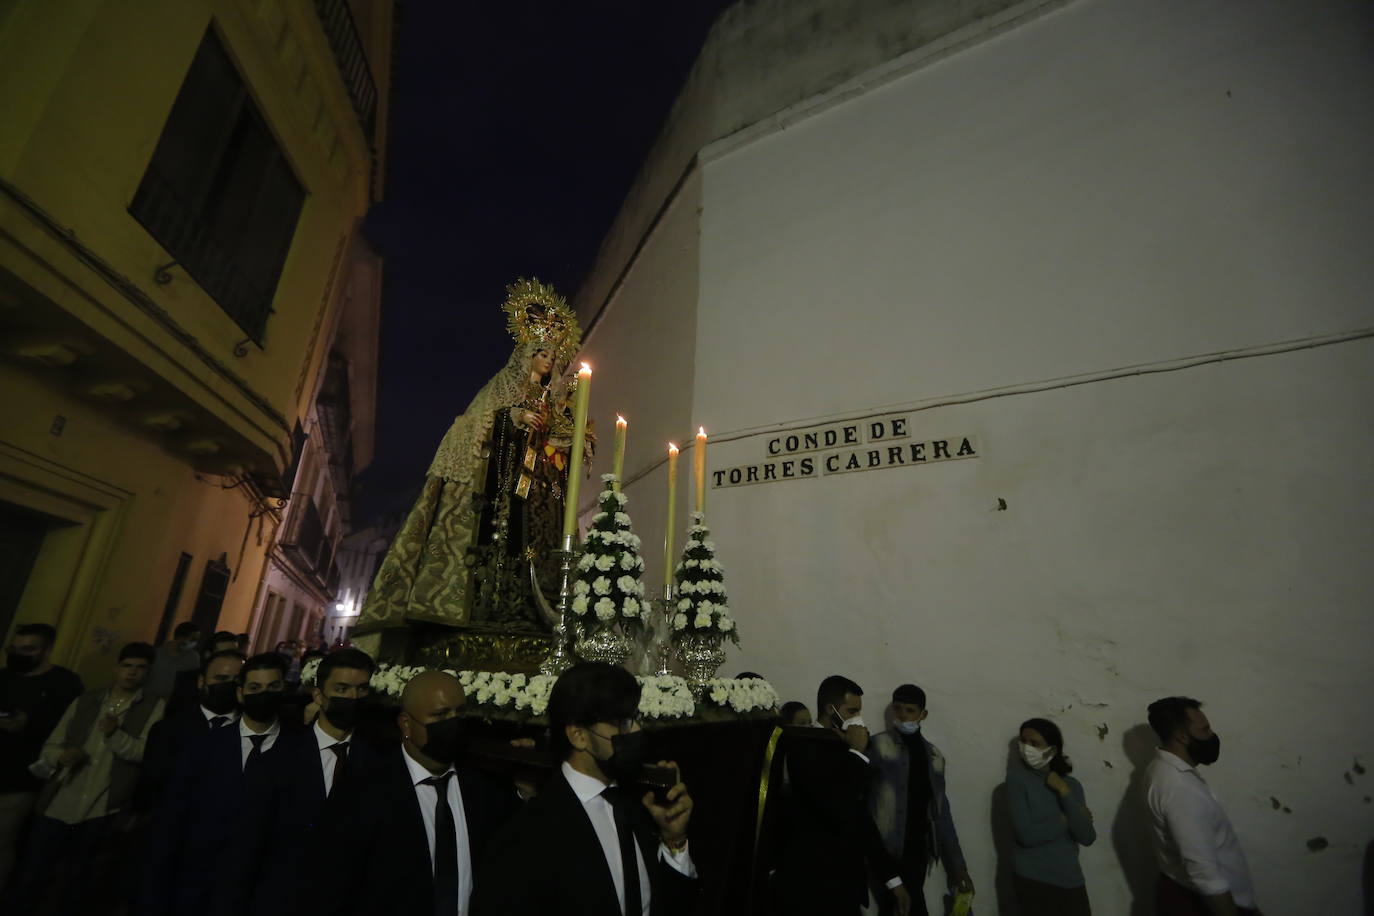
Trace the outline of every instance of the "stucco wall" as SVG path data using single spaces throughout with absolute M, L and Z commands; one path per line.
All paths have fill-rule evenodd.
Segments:
M 1361 861 L 1374 826 L 1374 787 L 1352 764 L 1374 758 L 1361 701 L 1374 691 L 1368 660 L 1374 531 L 1363 516 L 1374 494 L 1368 451 L 1374 442 L 1371 217 L 1374 89 L 1367 6 L 1345 2 L 1226 5 L 1083 0 L 774 132 L 704 159 L 694 339 L 690 344 L 631 334 L 686 279 L 671 270 L 604 315 L 594 340 L 601 363 L 639 364 L 644 346 L 693 349 L 691 420 L 713 430 L 712 469 L 762 460 L 770 430 L 889 406 L 910 408 L 917 437 L 974 435 L 981 455 L 967 461 L 712 490 L 707 508 L 745 645 L 724 667 L 762 671 L 789 697 L 813 704 L 816 681 L 838 670 L 866 685 L 869 723 L 878 723 L 892 686 L 914 680 L 931 693 L 930 735 L 951 759 L 951 795 L 983 912 L 997 912 L 993 798 L 1018 721 L 1042 713 L 1060 721 L 1102 836 L 1082 857 L 1095 913 L 1132 913 L 1131 883 L 1154 880 L 1128 791 L 1151 742 L 1140 728 L 1149 701 L 1174 691 L 1202 697 L 1223 741 L 1223 759 L 1207 773 L 1237 824 L 1267 912 L 1358 912 Z M 603 414 L 647 394 L 674 405 L 687 378 L 637 371 L 599 379 L 593 400 Z M 634 508 L 661 500 L 658 474 L 629 486 Z M 662 537 L 652 514 L 635 511 L 646 546 Z

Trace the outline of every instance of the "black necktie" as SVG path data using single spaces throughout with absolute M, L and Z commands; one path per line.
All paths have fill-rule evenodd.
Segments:
M 336 764 L 333 779 L 330 790 L 328 794 L 332 794 L 333 789 L 339 785 L 347 766 L 348 755 L 349 747 L 348 742 L 339 742 L 327 748 L 336 755 Z
M 448 780 L 455 775 L 453 770 L 440 776 L 428 778 L 422 782 L 435 788 L 437 799 L 435 818 L 434 855 L 434 916 L 456 916 L 459 905 L 459 880 L 457 840 L 454 816 L 447 797 Z
M 259 760 L 262 755 L 262 746 L 268 736 L 264 734 L 258 735 L 249 735 L 248 738 L 253 745 L 244 764 L 244 773 Z
M 229 717 L 225 716 L 215 716 L 209 720 L 209 727 L 211 731 L 219 728 L 226 724 L 229 720 Z
M 639 880 L 638 859 L 636 854 L 631 815 L 632 797 L 620 786 L 609 786 L 601 793 L 611 804 L 619 843 L 625 894 L 625 916 L 640 916 L 642 909 L 641 890 Z

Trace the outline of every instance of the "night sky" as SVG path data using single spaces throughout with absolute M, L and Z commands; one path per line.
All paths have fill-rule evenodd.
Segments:
M 536 276 L 572 299 L 717 16 L 730 0 L 688 0 L 574 3 L 522 0 L 486 4 L 410 0 L 402 7 L 385 199 L 368 219 L 367 234 L 385 258 L 376 460 L 359 480 L 357 519 L 364 523 L 378 512 L 408 506 L 446 429 L 476 391 L 504 362 L 512 347 L 500 308 L 506 284 L 520 276 Z

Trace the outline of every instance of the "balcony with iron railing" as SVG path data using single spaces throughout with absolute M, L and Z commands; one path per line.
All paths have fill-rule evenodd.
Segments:
M 342 79 L 369 144 L 375 145 L 378 92 L 359 33 L 347 0 L 316 0 L 316 10 L 335 57 Z

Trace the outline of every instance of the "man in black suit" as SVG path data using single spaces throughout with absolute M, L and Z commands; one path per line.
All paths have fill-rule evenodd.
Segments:
M 243 807 L 221 865 L 227 881 L 213 901 L 213 912 L 231 914 L 251 912 L 255 915 L 294 913 L 304 882 L 307 854 L 326 839 L 318 828 L 328 798 L 358 770 L 366 770 L 377 752 L 354 735 L 359 703 L 368 696 L 374 665 L 372 658 L 358 649 L 345 649 L 328 655 L 319 665 L 312 694 L 320 710 L 314 724 L 297 731 L 284 732 L 256 776 L 247 786 Z M 353 855 L 340 853 L 345 862 L 342 869 L 353 866 Z M 344 879 L 336 862 L 330 875 L 337 880 Z
M 863 689 L 850 679 L 837 675 L 826 678 L 818 688 L 816 732 L 789 741 L 784 749 L 788 778 L 785 796 L 787 830 L 781 835 L 775 886 L 778 913 L 824 915 L 857 914 L 868 901 L 867 874 L 869 870 L 892 895 L 895 911 L 904 916 L 910 911 L 910 898 L 901 881 L 897 864 L 887 852 L 865 802 L 871 775 L 867 756 L 868 732 L 861 717 Z
M 667 916 L 691 911 L 697 889 L 696 870 L 687 847 L 687 828 L 693 802 L 680 781 L 667 794 L 666 804 L 657 804 L 652 791 L 640 798 L 630 788 L 643 764 L 645 736 L 639 724 L 640 685 L 624 668 L 602 663 L 583 663 L 568 669 L 555 684 L 547 708 L 553 750 L 564 760 L 560 769 L 497 837 L 478 872 L 472 907 L 472 916 L 542 916 L 549 913 L 592 916 Z
M 407 682 L 397 722 L 402 735 L 401 745 L 381 753 L 335 794 L 321 819 L 321 837 L 347 837 L 348 868 L 344 872 L 328 867 L 340 851 L 330 843 L 318 842 L 307 871 L 311 886 L 308 895 L 313 909 L 336 916 L 390 912 L 442 916 L 466 915 L 474 879 L 473 868 L 494 832 L 520 805 L 515 788 L 476 771 L 453 767 L 464 746 L 464 693 L 456 677 L 442 672 L 426 671 Z
M 137 912 L 146 916 L 169 916 L 205 912 L 221 878 L 215 868 L 227 842 L 244 793 L 245 781 L 254 778 L 263 761 L 271 754 L 281 731 L 277 719 L 284 696 L 286 661 L 274 652 L 255 656 L 242 667 L 236 693 L 243 711 L 237 723 L 202 734 L 180 757 L 153 823 L 148 853 L 145 858 L 143 888 Z
M 135 809 L 145 817 L 155 810 L 174 772 L 180 754 L 199 737 L 212 730 L 236 723 L 238 716 L 238 675 L 246 660 L 235 649 L 212 654 L 202 666 L 196 681 L 198 704 L 173 715 L 168 715 L 154 724 L 148 736 L 134 799 Z

